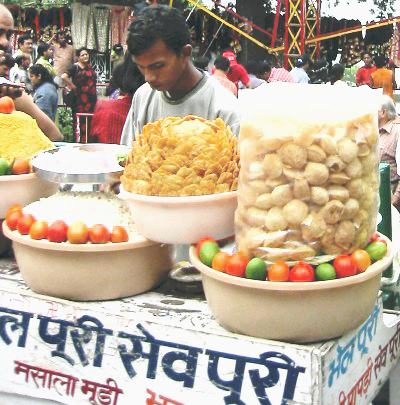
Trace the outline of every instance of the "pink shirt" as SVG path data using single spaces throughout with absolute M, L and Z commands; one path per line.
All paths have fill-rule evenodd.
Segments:
M 268 79 L 269 82 L 290 82 L 294 83 L 296 82 L 294 78 L 290 72 L 283 68 L 274 68 L 276 67 L 272 68 L 271 73 Z
M 229 90 L 237 97 L 238 95 L 238 91 L 236 85 L 230 80 L 228 78 L 222 71 L 216 69 L 212 76 L 210 76 L 214 78 L 217 80 L 225 87 Z
M 397 184 L 397 186 L 393 194 L 400 197 L 400 183 L 397 183 L 400 178 L 397 172 L 396 150 L 398 141 L 400 127 L 400 123 L 396 120 L 392 120 L 383 125 L 380 129 L 379 145 L 380 153 L 380 161 L 390 164 L 390 178 L 391 182 Z

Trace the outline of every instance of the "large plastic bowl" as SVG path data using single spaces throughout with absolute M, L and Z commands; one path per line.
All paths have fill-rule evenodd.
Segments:
M 368 318 L 373 309 L 380 286 L 381 272 L 391 264 L 393 257 L 392 244 L 388 239 L 388 252 L 384 258 L 370 266 L 366 272 L 347 278 L 316 282 L 278 282 L 258 281 L 231 276 L 209 268 L 199 260 L 194 245 L 189 249 L 190 261 L 202 274 L 203 286 L 207 301 L 216 320 L 224 327 L 233 332 L 261 338 L 300 343 L 320 341 L 338 337 L 357 327 Z
M 194 243 L 206 236 L 212 237 L 217 240 L 224 239 L 234 235 L 234 216 L 237 205 L 237 191 L 200 196 L 178 197 L 163 197 L 134 194 L 126 191 L 121 187 L 120 197 L 126 201 L 138 231 L 146 238 L 162 243 L 177 244 L 187 244 Z
M 34 173 L 29 174 L 0 176 L 0 219 L 5 218 L 8 208 L 17 203 L 23 207 L 43 197 L 47 197 L 57 192 L 58 190 L 58 185 L 47 181 L 39 177 Z
M 170 255 L 170 246 L 162 245 L 140 238 L 131 242 L 99 244 L 91 244 L 75 245 L 67 243 L 55 243 L 44 240 L 34 240 L 27 236 L 21 235 L 16 231 L 12 231 L 3 223 L 3 234 L 13 241 L 13 248 L 16 260 L 23 279 L 30 288 L 38 293 L 71 300 L 89 301 L 115 299 L 139 294 L 154 288 L 165 279 L 171 266 Z

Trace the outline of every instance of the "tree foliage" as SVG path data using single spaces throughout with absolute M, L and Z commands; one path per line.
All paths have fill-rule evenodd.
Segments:
M 388 18 L 393 17 L 396 10 L 395 4 L 398 0 L 373 0 L 373 7 L 369 10 L 372 16 L 378 19 L 384 18 Z M 321 2 L 326 2 L 331 8 L 336 6 L 344 0 L 321 0 Z M 367 3 L 368 0 L 356 0 L 361 6 L 363 3 Z M 355 1 L 355 0 L 346 0 L 348 4 Z

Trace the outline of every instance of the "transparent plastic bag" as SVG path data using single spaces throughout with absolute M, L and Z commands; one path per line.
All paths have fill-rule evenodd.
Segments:
M 272 83 L 248 93 L 242 102 L 244 110 L 241 124 L 240 141 L 240 154 L 241 168 L 238 187 L 238 207 L 235 217 L 236 242 L 239 249 L 250 256 L 258 256 L 270 263 L 280 260 L 295 262 L 300 260 L 315 263 L 326 261 L 340 253 L 350 253 L 359 248 L 365 247 L 376 228 L 379 200 L 379 167 L 377 114 L 381 92 L 367 88 L 348 88 L 320 85 L 301 85 L 286 83 Z

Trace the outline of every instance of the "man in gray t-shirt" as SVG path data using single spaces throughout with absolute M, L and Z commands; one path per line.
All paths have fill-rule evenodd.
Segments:
M 144 9 L 130 25 L 127 40 L 128 49 L 147 83 L 140 87 L 135 94 L 123 130 L 121 138 L 121 144 L 131 145 L 137 133 L 141 132 L 144 124 L 169 116 L 184 116 L 192 114 L 208 119 L 222 118 L 235 134 L 239 135 L 240 121 L 240 111 L 238 101 L 232 94 L 219 83 L 211 79 L 195 67 L 192 61 L 192 49 L 189 29 L 182 14 L 176 9 L 165 6 L 153 6 Z

